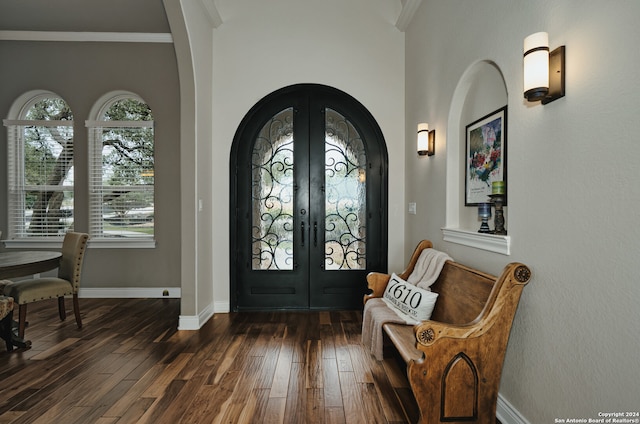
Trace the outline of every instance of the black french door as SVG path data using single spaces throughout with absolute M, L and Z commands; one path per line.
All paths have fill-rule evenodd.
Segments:
M 386 269 L 387 255 L 387 154 L 381 131 L 370 113 L 357 101 L 343 92 L 325 86 L 305 84 L 288 87 L 265 97 L 246 115 L 235 136 L 231 156 L 232 206 L 231 231 L 232 309 L 353 309 L 362 307 L 362 296 L 366 290 L 366 275 L 369 271 Z

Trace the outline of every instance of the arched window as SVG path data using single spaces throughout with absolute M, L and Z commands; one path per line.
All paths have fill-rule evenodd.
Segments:
M 33 91 L 24 94 L 15 101 L 4 124 L 7 129 L 8 211 L 9 219 L 8 240 L 45 239 L 62 237 L 64 233 L 73 229 L 74 216 L 73 114 L 66 102 L 59 96 L 51 92 L 43 91 Z
M 89 132 L 89 230 L 92 240 L 113 239 L 124 241 L 154 240 L 154 124 L 152 110 L 138 95 L 126 92 L 109 93 L 97 102 L 91 113 L 95 120 L 86 122 Z

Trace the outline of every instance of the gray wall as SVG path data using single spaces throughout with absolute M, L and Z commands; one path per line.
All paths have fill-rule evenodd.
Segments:
M 640 37 L 640 2 L 625 0 L 603 2 L 598 0 L 478 1 L 452 0 L 423 2 L 406 33 L 406 198 L 418 204 L 418 214 L 407 220 L 404 245 L 411 250 L 421 237 L 431 239 L 437 248 L 448 251 L 455 260 L 497 274 L 507 262 L 520 261 L 530 266 L 534 276 L 523 292 L 507 351 L 500 393 L 529 423 L 553 423 L 555 418 L 598 418 L 598 412 L 637 411 L 639 382 L 638 339 L 640 288 L 637 265 L 640 248 L 640 187 L 637 169 L 640 147 L 636 133 L 640 84 L 637 74 L 640 58 L 637 42 Z M 475 119 L 492 110 L 459 108 L 458 95 L 470 72 L 482 62 L 495 64 L 505 83 L 508 108 L 508 229 L 511 240 L 511 256 L 443 241 L 442 227 L 453 221 L 449 196 L 462 174 L 452 176 L 451 168 L 459 163 L 452 151 L 464 151 L 464 126 L 470 122 L 465 110 L 476 112 Z M 522 53 L 524 37 L 539 31 L 548 31 L 551 49 L 566 44 L 566 97 L 544 105 L 523 100 Z M 415 136 L 410 133 L 425 118 L 437 132 L 436 155 L 425 160 L 415 154 Z M 481 105 L 471 92 L 464 102 Z M 505 95 L 504 87 L 497 87 L 496 94 Z
M 168 32 L 169 26 L 162 0 L 120 0 L 98 1 L 76 0 L 30 0 L 26 1 L 0 0 L 0 30 L 43 31 L 77 31 L 100 32 L 156 32 L 163 33 Z
M 102 95 L 115 90 L 126 90 L 139 94 L 150 106 L 155 116 L 156 178 L 155 228 L 157 244 L 156 249 L 89 249 L 86 258 L 83 281 L 84 288 L 141 287 L 180 287 L 180 166 L 179 131 L 180 115 L 178 74 L 173 44 L 167 43 L 37 42 L 0 41 L 0 55 L 3 59 L 0 68 L 0 117 L 5 118 L 14 100 L 25 92 L 37 89 L 49 90 L 59 95 L 67 101 L 74 113 L 75 175 L 75 229 L 81 231 L 88 230 L 87 133 L 84 122 L 92 106 Z M 0 229 L 7 229 L 6 192 L 6 131 L 2 130 L 0 136 L 0 195 Z

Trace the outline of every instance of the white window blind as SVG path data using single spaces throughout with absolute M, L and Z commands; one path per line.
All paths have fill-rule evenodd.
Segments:
M 8 240 L 54 238 L 62 237 L 66 231 L 73 230 L 74 204 L 73 135 L 73 120 L 26 120 L 3 120 L 4 125 L 7 129 L 8 219 Z
M 154 238 L 154 153 L 153 149 L 154 121 L 110 121 L 85 121 L 89 134 L 89 186 L 90 194 L 89 217 L 90 232 L 92 240 L 101 239 L 137 240 Z

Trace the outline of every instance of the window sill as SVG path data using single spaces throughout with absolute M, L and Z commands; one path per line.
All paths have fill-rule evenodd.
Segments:
M 505 255 L 510 255 L 510 236 L 506 235 L 501 235 L 485 234 L 457 228 L 442 228 L 443 240 L 446 241 L 463 245 L 488 251 Z
M 90 239 L 87 246 L 89 248 L 108 248 L 131 249 L 141 249 L 154 248 L 156 247 L 156 243 L 154 239 L 99 239 L 94 240 Z M 58 239 L 50 240 L 45 239 L 27 240 L 2 240 L 6 248 L 27 249 L 36 249 L 40 248 L 47 249 L 58 249 L 62 247 L 62 238 Z
M 114 239 L 96 239 L 94 240 L 90 239 L 88 244 L 88 248 L 134 248 L 138 249 L 145 248 L 156 248 L 156 243 L 155 239 L 120 239 L 116 238 Z

